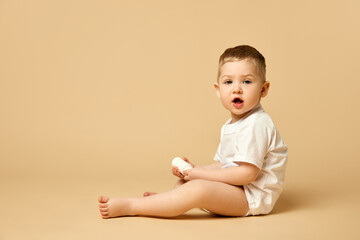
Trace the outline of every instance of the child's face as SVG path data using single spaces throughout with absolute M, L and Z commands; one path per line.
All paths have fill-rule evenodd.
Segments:
M 225 63 L 220 69 L 220 74 L 217 85 L 215 83 L 215 90 L 223 105 L 227 109 L 231 112 L 232 119 L 232 123 L 238 121 L 256 106 L 259 104 L 261 98 L 266 96 L 269 88 L 269 82 L 264 82 L 262 78 L 260 77 L 258 69 L 254 62 L 250 58 L 238 61 L 230 62 Z

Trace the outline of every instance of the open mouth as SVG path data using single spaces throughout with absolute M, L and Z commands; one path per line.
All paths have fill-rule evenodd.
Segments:
M 243 100 L 239 98 L 234 98 L 232 102 L 236 104 L 239 104 L 243 103 Z
M 237 97 L 238 98 L 234 98 L 232 102 L 234 107 L 238 109 L 239 109 L 243 106 L 243 102 L 244 102 L 242 99 Z

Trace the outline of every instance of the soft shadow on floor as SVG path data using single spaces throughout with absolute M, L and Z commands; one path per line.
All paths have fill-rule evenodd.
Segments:
M 175 217 L 168 217 L 170 218 L 162 217 L 153 217 L 145 216 L 148 218 L 162 219 L 171 220 L 214 220 L 228 218 L 233 218 L 231 217 L 222 216 L 210 213 L 202 212 L 199 210 L 200 211 L 192 212 L 191 211 L 179 216 Z
M 192 214 L 186 213 L 182 215 L 172 218 L 170 219 L 173 220 L 213 220 L 219 218 L 220 218 L 220 216 L 213 214 L 205 213 L 206 212 L 202 213 L 194 213 Z
M 239 218 L 244 218 L 242 217 L 238 217 L 224 216 L 206 212 L 200 209 L 193 209 L 188 212 L 187 212 L 182 215 L 174 217 L 163 217 L 143 216 L 136 216 L 139 217 L 150 218 L 157 219 L 162 220 L 160 219 L 167 220 L 219 220 Z
M 318 191 L 316 191 L 308 189 L 301 189 L 294 188 L 290 189 L 286 189 L 280 196 L 271 214 L 281 214 L 287 212 L 296 211 L 300 209 L 312 208 L 318 206 L 319 202 L 320 201 L 322 197 L 319 195 L 326 195 L 326 193 L 322 193 L 322 194 Z

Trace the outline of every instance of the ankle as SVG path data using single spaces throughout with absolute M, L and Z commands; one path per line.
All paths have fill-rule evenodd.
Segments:
M 127 201 L 127 202 L 126 206 L 127 205 L 128 214 L 129 216 L 133 216 L 138 215 L 137 211 L 135 210 L 137 209 L 136 206 L 136 199 L 134 198 L 129 198 L 125 200 Z

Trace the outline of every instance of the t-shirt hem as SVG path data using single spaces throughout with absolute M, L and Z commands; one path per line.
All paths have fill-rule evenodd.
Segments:
M 262 161 L 254 160 L 250 158 L 244 157 L 234 157 L 233 162 L 244 162 L 249 163 L 253 165 L 254 165 L 260 169 L 261 169 L 263 164 Z

